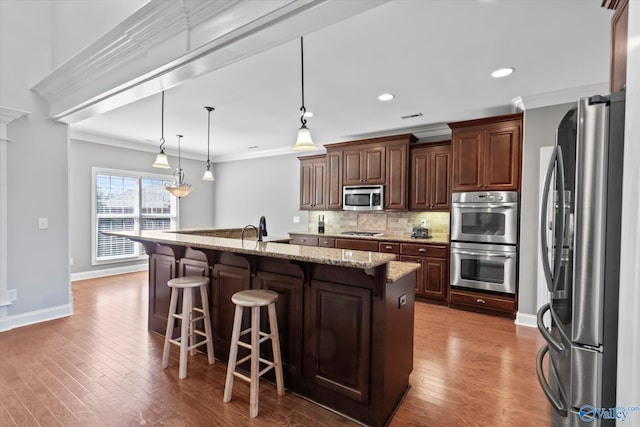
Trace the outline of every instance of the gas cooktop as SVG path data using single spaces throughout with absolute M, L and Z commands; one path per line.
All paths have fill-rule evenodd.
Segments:
M 379 237 L 383 236 L 383 233 L 377 232 L 357 231 L 343 231 L 341 234 L 345 235 L 360 236 L 375 237 Z

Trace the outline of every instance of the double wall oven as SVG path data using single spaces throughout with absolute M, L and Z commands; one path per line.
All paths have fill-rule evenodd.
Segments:
M 451 286 L 511 294 L 516 294 L 517 274 L 518 213 L 518 192 L 466 192 L 452 194 L 451 241 Z

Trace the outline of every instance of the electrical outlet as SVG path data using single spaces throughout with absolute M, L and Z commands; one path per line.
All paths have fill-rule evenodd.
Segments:
M 406 294 L 403 294 L 399 297 L 398 302 L 398 308 L 401 308 L 402 306 L 406 305 L 407 301 L 407 299 Z
M 300 223 L 300 217 L 298 216 L 293 216 L 293 223 Z
M 11 302 L 13 302 L 17 300 L 17 289 L 9 289 L 11 290 L 7 290 L 7 296 Z
M 421 227 L 424 227 L 422 228 L 426 227 L 426 220 L 421 220 Z
M 38 218 L 38 228 L 41 229 L 48 229 L 48 218 Z

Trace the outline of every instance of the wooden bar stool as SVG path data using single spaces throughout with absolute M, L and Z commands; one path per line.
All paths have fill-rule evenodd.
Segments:
M 187 276 L 169 280 L 168 285 L 171 289 L 171 295 L 169 313 L 164 345 L 162 364 L 162 370 L 168 367 L 170 344 L 174 344 L 180 347 L 179 378 L 184 379 L 187 374 L 187 352 L 195 353 L 195 348 L 206 344 L 209 364 L 215 363 L 208 300 L 207 286 L 209 282 L 209 278 L 201 276 Z M 176 339 L 172 339 L 172 333 L 176 319 L 181 319 L 181 335 Z M 194 288 L 200 288 L 202 307 L 194 307 Z M 177 304 L 180 291 L 182 291 L 182 312 L 177 314 Z M 197 329 L 195 323 L 202 319 L 204 323 L 204 331 Z M 196 343 L 196 335 L 200 335 L 206 339 Z M 201 314 L 196 317 L 196 313 Z
M 258 413 L 258 402 L 259 378 L 271 369 L 275 367 L 277 392 L 280 396 L 284 395 L 283 374 L 275 303 L 279 297 L 275 291 L 257 289 L 236 292 L 231 299 L 236 306 L 224 394 L 224 402 L 229 402 L 231 398 L 234 376 L 250 382 L 250 417 L 256 417 Z M 260 344 L 271 338 L 274 360 L 270 361 L 260 357 Z M 270 334 L 260 331 L 260 309 L 260 308 L 267 305 L 270 328 Z M 251 327 L 241 331 L 243 312 L 244 307 L 251 308 Z M 250 378 L 236 371 L 236 366 L 245 362 L 250 359 Z M 238 345 L 251 350 L 251 354 L 237 361 Z M 251 343 L 248 344 L 239 340 L 240 336 L 244 335 L 251 332 Z M 264 369 L 260 370 L 260 363 L 267 365 Z

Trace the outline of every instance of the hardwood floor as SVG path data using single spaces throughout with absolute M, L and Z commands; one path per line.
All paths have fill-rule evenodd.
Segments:
M 168 370 L 160 369 L 163 338 L 147 331 L 147 273 L 143 272 L 72 283 L 75 313 L 71 317 L 11 330 L 0 334 L 0 426 L 118 426 L 141 425 L 200 426 L 267 426 L 276 424 L 284 426 L 351 426 L 357 424 L 290 393 L 278 397 L 274 385 L 261 381 L 259 416 L 253 420 L 249 416 L 249 384 L 236 380 L 231 403 L 222 403 L 226 366 L 222 361 L 210 366 L 205 355 L 197 354 L 189 359 L 187 379 L 178 380 L 178 350 L 173 346 Z M 511 320 L 460 311 L 417 302 L 415 320 L 414 369 L 410 380 L 412 387 L 390 426 L 549 426 L 547 404 L 535 377 L 535 354 L 543 342 L 536 329 L 515 326 Z

